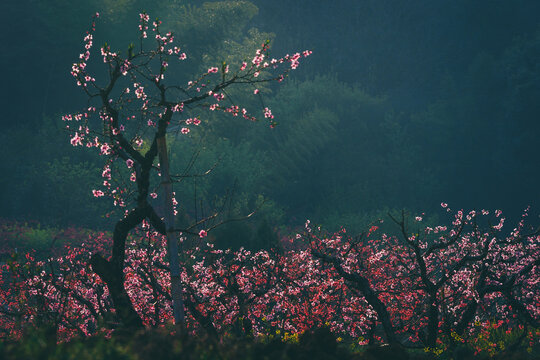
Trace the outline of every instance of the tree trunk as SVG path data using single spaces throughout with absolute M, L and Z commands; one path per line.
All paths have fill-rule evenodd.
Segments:
M 112 256 L 109 262 L 99 254 L 94 254 L 89 261 L 93 269 L 107 285 L 112 300 L 117 314 L 124 328 L 143 328 L 142 320 L 135 310 L 131 301 L 124 287 L 124 267 L 126 239 L 130 231 L 140 223 L 145 218 L 148 209 L 144 207 L 137 207 L 128 214 L 116 224 L 113 235 L 113 243 Z
M 437 341 L 439 327 L 438 326 L 439 318 L 438 303 L 437 305 L 436 293 L 429 295 L 429 301 L 430 301 L 428 313 L 428 318 L 427 341 L 427 345 L 431 348 L 435 348 L 436 344 L 436 339 Z
M 109 261 L 105 260 L 100 254 L 94 254 L 91 259 L 91 264 L 93 269 L 100 277 L 106 283 L 117 314 L 122 324 L 122 327 L 130 329 L 139 329 L 144 327 L 142 321 L 133 307 L 131 300 L 125 290 L 123 282 L 124 278 L 123 273 L 119 274 Z
M 357 290 L 363 295 L 366 300 L 373 308 L 376 312 L 386 334 L 388 343 L 391 346 L 401 346 L 401 344 L 398 340 L 391 319 L 391 317 L 384 303 L 379 298 L 376 292 L 372 288 L 368 280 L 364 277 L 358 274 L 348 273 L 344 270 L 339 259 L 330 256 L 322 253 L 314 249 L 311 249 L 313 256 L 333 265 L 335 269 L 343 279 L 347 281 Z
M 167 239 L 171 282 L 171 294 L 173 302 L 173 313 L 176 325 L 183 326 L 185 321 L 184 310 L 184 305 L 182 297 L 182 287 L 180 275 L 179 255 L 178 243 L 175 235 L 174 226 L 174 218 L 172 185 L 169 170 L 169 164 L 165 134 L 157 138 L 157 142 L 161 176 L 162 181 L 161 185 L 163 194 L 165 211 L 164 218 Z

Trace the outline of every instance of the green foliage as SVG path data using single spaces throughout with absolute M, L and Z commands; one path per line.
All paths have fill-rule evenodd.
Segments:
M 388 228 L 395 228 L 388 221 L 388 214 L 392 210 L 386 208 L 385 208 L 371 212 L 363 212 L 361 211 L 349 213 L 341 213 L 337 211 L 328 212 L 319 219 L 312 219 L 318 224 L 324 224 L 324 228 L 331 232 L 335 232 L 342 228 L 345 228 L 349 234 L 356 234 L 366 230 L 373 226 L 377 226 L 381 229 L 380 233 L 384 232 L 388 234 Z M 377 220 L 383 220 L 382 224 Z
M 189 175 L 174 186 L 176 197 L 180 202 L 180 211 L 186 214 L 190 220 L 219 210 L 221 214 L 220 220 L 241 219 L 255 211 L 255 214 L 248 219 L 223 224 L 211 232 L 211 236 L 219 246 L 238 248 L 242 246 L 251 249 L 259 249 L 273 243 L 273 230 L 263 231 L 264 235 L 258 234 L 264 223 L 271 229 L 284 221 L 284 212 L 276 202 L 264 195 L 265 190 L 260 181 L 270 175 L 269 168 L 265 166 L 265 155 L 263 151 L 255 149 L 251 141 L 235 143 L 227 138 L 206 137 L 204 133 L 205 129 L 201 127 L 201 132 L 194 131 L 188 135 L 170 135 L 171 161 L 171 174 Z
M 98 11 L 100 15 L 100 21 L 104 24 L 103 28 L 113 36 L 108 38 L 109 45 L 126 50 L 131 39 L 138 35 L 137 28 L 138 14 L 143 11 L 149 13 L 154 17 L 161 17 L 165 14 L 169 14 L 175 2 L 174 0 L 164 0 L 158 2 L 142 0 L 79 0 L 75 2 L 71 0 L 36 0 L 34 9 L 41 15 L 40 20 L 43 25 L 43 31 L 50 42 L 58 41 L 58 34 L 62 34 L 60 44 L 64 46 L 80 46 L 83 34 L 91 24 L 91 17 Z
M 9 359 L 61 360 L 84 360 L 107 359 L 130 360 L 138 359 L 137 354 L 129 351 L 129 349 L 114 339 L 107 339 L 102 336 L 86 339 L 78 339 L 66 344 L 56 344 L 56 339 L 45 329 L 34 329 L 28 332 L 17 342 L 5 342 L 0 345 L 0 356 Z
M 296 216 L 323 219 L 334 213 L 369 213 L 388 206 L 396 207 L 417 206 L 417 197 L 424 192 L 429 192 L 432 180 L 416 161 L 417 148 L 408 134 L 407 124 L 402 116 L 389 109 L 386 98 L 371 96 L 356 86 L 349 86 L 330 76 L 319 76 L 303 82 L 294 81 L 287 84 L 272 98 L 271 104 L 280 123 L 268 138 L 260 142 L 260 148 L 267 150 L 272 177 L 266 178 L 270 196 L 280 202 L 287 203 L 291 212 Z
M 36 203 L 34 211 L 41 212 L 45 221 L 64 225 L 76 221 L 79 225 L 88 226 L 100 222 L 99 220 L 107 210 L 103 201 L 96 201 L 93 197 L 91 191 L 100 181 L 100 168 L 88 162 L 76 163 L 66 157 L 44 163 L 42 167 L 31 168 L 31 177 L 21 185 L 26 189 L 32 189 Z
M 225 64 L 236 65 L 247 59 L 251 60 L 257 50 L 263 42 L 273 38 L 273 34 L 261 32 L 254 28 L 247 31 L 247 27 L 258 12 L 258 8 L 249 1 L 223 1 L 205 2 L 198 6 L 190 3 L 171 1 L 167 8 L 158 10 L 156 16 L 163 20 L 165 26 L 171 30 L 182 46 L 182 51 L 186 51 L 187 59 L 178 68 L 172 67 L 169 71 L 174 78 L 181 84 L 191 80 L 198 74 L 206 72 L 209 67 L 218 66 Z M 241 94 L 245 95 L 249 90 L 238 88 L 228 89 L 227 96 L 235 97 Z
M 326 329 L 314 329 L 292 339 L 279 333 L 272 334 L 256 339 L 230 336 L 220 340 L 208 337 L 175 336 L 170 329 L 160 329 L 128 334 L 98 335 L 85 339 L 75 339 L 67 343 L 57 344 L 53 336 L 44 328 L 30 330 L 18 341 L 8 341 L 0 342 L 0 359 L 71 360 L 118 359 L 122 360 L 169 359 L 187 359 L 208 360 L 213 359 L 230 360 L 237 359 L 256 360 L 260 359 L 293 360 L 323 359 L 327 360 L 338 359 L 374 360 L 381 359 L 440 359 L 444 360 L 459 359 L 535 359 L 538 353 L 534 351 L 511 350 L 495 354 L 481 353 L 476 355 L 459 347 L 437 351 L 408 350 L 387 346 L 358 346 L 335 336 Z
M 419 162 L 418 149 L 403 116 L 388 109 L 385 98 L 371 96 L 357 87 L 351 87 L 330 76 L 318 76 L 311 80 L 287 82 L 270 100 L 269 105 L 275 112 L 279 125 L 272 130 L 237 119 L 203 119 L 204 126 L 188 135 L 171 135 L 171 163 L 177 172 L 181 172 L 190 164 L 193 147 L 201 149 L 192 173 L 200 174 L 213 167 L 211 175 L 204 178 L 185 179 L 176 189 L 178 195 L 193 207 L 194 194 L 208 203 L 223 204 L 225 193 L 233 194 L 237 202 L 244 198 L 243 205 L 251 204 L 261 194 L 285 212 L 286 225 L 297 225 L 309 218 L 331 228 L 345 225 L 353 231 L 364 228 L 374 215 L 389 206 L 394 208 L 409 207 L 414 210 L 424 201 L 429 201 L 441 185 L 436 181 L 430 168 Z M 275 215 L 266 219 L 274 226 L 280 220 Z M 250 212 L 250 207 L 246 206 L 238 214 Z M 240 209 L 238 204 L 230 206 Z M 344 215 L 348 221 L 340 220 Z
M 247 338 L 231 338 L 221 341 L 211 338 L 202 338 L 175 336 L 162 329 L 133 334 L 126 334 L 108 339 L 102 335 L 83 340 L 74 340 L 70 342 L 56 345 L 54 341 L 48 340 L 45 331 L 32 331 L 17 343 L 4 343 L 0 345 L 0 356 L 11 359 L 65 360 L 116 359 L 135 360 L 154 359 L 158 358 L 163 360 L 180 358 L 197 360 L 216 359 L 228 360 L 239 359 L 253 360 L 264 359 L 280 359 L 285 360 L 292 359 L 352 359 L 357 358 L 342 347 L 338 347 L 335 339 L 331 333 L 323 330 L 317 330 L 303 334 L 298 343 L 285 343 L 278 338 L 264 343 Z
M 52 228 L 42 228 L 39 224 L 35 227 L 30 227 L 26 229 L 26 231 L 17 234 L 18 236 L 16 242 L 20 248 L 24 248 L 36 250 L 38 252 L 44 251 L 49 249 L 52 245 L 57 230 Z
M 470 350 L 480 354 L 485 357 L 505 356 L 509 353 L 519 350 L 527 353 L 532 357 L 540 355 L 540 350 L 538 347 L 538 339 L 540 336 L 540 330 L 524 328 L 508 330 L 504 324 L 493 321 L 483 324 L 479 322 L 475 323 L 476 329 L 476 335 L 467 341 Z
M 89 227 L 95 227 L 108 223 L 102 216 L 110 208 L 105 202 L 95 201 L 91 191 L 101 180 L 101 170 L 98 157 L 85 151 L 73 152 L 68 137 L 61 132 L 59 122 L 45 117 L 40 127 L 32 131 L 25 126 L 5 132 L 0 140 L 6 145 L 5 160 L 0 166 L 0 172 L 10 175 L 0 177 L 0 187 L 3 201 L 0 216 L 6 217 L 38 220 L 46 224 L 55 225 L 76 224 Z
M 300 70 L 292 83 L 279 91 L 266 85 L 259 88 L 280 124 L 274 131 L 215 113 L 202 119 L 201 136 L 207 149 L 218 146 L 208 157 L 214 159 L 220 150 L 232 155 L 222 161 L 223 171 L 199 188 L 202 196 L 211 199 L 237 179 L 238 192 L 269 197 L 297 224 L 309 217 L 324 222 L 344 214 L 349 224 L 383 208 L 425 208 L 447 200 L 465 207 L 523 207 L 538 195 L 537 141 L 540 87 L 539 62 L 538 1 L 499 2 L 481 1 L 404 2 L 399 5 L 390 0 L 346 1 L 341 3 L 273 0 L 234 1 L 172 0 L 26 0 L 5 2 L 6 27 L 20 34 L 15 38 L 9 30 L 0 35 L 9 50 L 2 53 L 4 67 L 12 69 L 5 77 L 4 117 L 7 126 L 18 130 L 0 134 L 0 140 L 8 152 L 0 169 L 3 206 L 0 215 L 22 218 L 48 216 L 47 221 L 92 223 L 94 212 L 58 212 L 70 204 L 65 197 L 48 215 L 42 202 L 71 191 L 65 181 L 59 180 L 64 192 L 48 191 L 39 178 L 56 190 L 55 180 L 63 179 L 62 158 L 69 155 L 70 163 L 86 163 L 65 170 L 67 179 L 75 179 L 75 173 L 92 169 L 92 160 L 75 155 L 55 128 L 33 135 L 42 129 L 42 113 L 52 114 L 81 99 L 64 90 L 75 88 L 67 72 L 82 47 L 82 37 L 95 11 L 101 12 L 98 34 L 105 32 L 112 47 L 124 53 L 137 34 L 138 12 L 145 11 L 164 22 L 164 27 L 172 28 L 189 59 L 169 72 L 180 83 L 208 67 L 248 60 L 263 41 L 277 39 L 274 50 L 280 54 L 307 48 L 315 50 L 306 73 Z M 228 90 L 228 99 L 248 98 L 248 105 L 259 108 L 262 99 L 252 95 L 253 88 Z M 72 202 L 86 206 L 100 202 L 85 197 L 91 186 L 82 180 Z M 220 140 L 225 139 L 232 144 L 223 151 Z M 332 74 L 311 79 L 313 73 Z M 190 109 L 186 116 L 197 114 L 198 109 Z M 511 189 L 522 188 L 521 198 Z M 235 166 L 239 168 L 239 175 L 233 175 Z M 194 192 L 186 192 L 190 202 Z M 23 123 L 38 125 L 26 128 Z M 56 168 L 47 172 L 48 164 Z
M 523 164 L 516 164 L 519 171 L 528 167 L 527 160 L 531 154 L 537 154 L 538 124 L 537 118 L 540 111 L 539 99 L 540 95 L 540 42 L 540 26 L 535 33 L 529 36 L 516 39 L 506 50 L 497 69 L 502 73 L 507 86 L 502 88 L 505 92 L 503 97 L 506 113 L 505 129 L 512 140 L 509 145 L 513 145 L 513 158 Z M 532 179 L 527 181 L 527 185 L 534 187 Z M 531 163 L 537 160 L 532 158 Z
M 259 216 L 259 220 L 247 221 L 237 221 L 223 224 L 211 232 L 210 240 L 215 242 L 219 249 L 231 249 L 236 250 L 242 247 L 249 250 L 254 251 L 273 249 L 280 249 L 279 241 L 276 230 L 270 226 L 266 219 Z
M 51 2 L 38 1 L 35 5 L 42 13 L 46 37 L 59 33 L 58 24 L 66 25 L 73 31 L 61 40 L 65 46 L 80 46 L 81 35 L 89 24 L 90 18 L 96 11 L 100 12 L 100 21 L 104 23 L 100 31 L 107 31 L 113 34 L 110 43 L 121 51 L 127 49 L 128 40 L 137 36 L 137 13 L 144 9 L 154 17 L 161 18 L 180 41 L 189 57 L 180 70 L 172 67 L 170 76 L 180 79 L 187 74 L 195 74 L 217 64 L 238 62 L 252 57 L 259 45 L 274 36 L 254 29 L 244 32 L 245 28 L 258 11 L 254 5 L 245 1 L 233 1 L 213 2 L 201 4 L 167 1 L 156 3 L 139 0 L 125 0 L 118 2 L 103 0 L 92 0 L 77 7 L 63 0 L 55 0 Z M 101 183 L 101 159 L 84 151 L 74 152 L 67 135 L 62 139 L 63 124 L 46 117 L 37 127 L 18 127 L 0 135 L 2 141 L 8 150 L 7 161 L 2 163 L 2 171 L 12 176 L 0 178 L 4 201 L 1 216 L 23 219 L 31 218 L 53 225 L 75 224 L 93 227 L 101 226 L 109 222 L 101 216 L 111 208 L 105 200 L 92 198 L 91 190 Z M 211 149 L 211 154 L 203 151 L 195 169 L 209 170 L 220 158 L 222 163 L 215 170 L 217 176 L 209 180 L 201 178 L 199 183 L 176 189 L 182 206 L 191 205 L 197 188 L 197 197 L 208 203 L 222 203 L 228 196 L 226 192 L 234 188 L 235 197 L 240 196 L 242 211 L 235 211 L 235 216 L 248 214 L 261 195 L 263 191 L 257 184 L 258 180 L 252 174 L 267 174 L 262 162 L 256 163 L 256 158 L 263 155 L 261 151 L 251 152 L 253 146 L 240 135 L 247 134 L 249 123 L 215 113 L 203 119 L 202 131 L 196 135 L 208 140 L 202 145 Z M 180 146 L 173 147 L 173 153 L 179 151 L 181 159 L 174 158 L 173 163 L 181 174 L 192 155 L 195 142 L 185 143 L 187 137 L 181 136 Z M 234 99 L 249 93 L 253 110 L 259 106 L 258 98 L 252 94 L 254 89 L 232 89 L 227 95 Z M 279 211 L 273 210 L 267 215 L 272 217 L 272 223 L 279 221 Z M 186 116 L 197 113 L 197 108 L 186 112 Z M 261 92 L 270 92 L 263 84 Z M 234 140 L 238 148 L 234 149 L 230 139 Z M 269 208 L 271 201 L 266 201 L 265 209 Z M 21 157 L 27 161 L 20 163 Z M 21 144 L 29 145 L 21 148 Z
M 66 246 L 80 245 L 92 231 L 87 229 L 53 227 L 34 222 L 17 222 L 0 219 L 0 237 L 1 241 L 0 254 L 0 259 L 28 253 L 32 254 L 39 260 L 45 259 L 60 251 Z M 11 252 L 16 249 L 16 253 Z
M 217 2 L 206 2 L 197 7 L 192 5 L 178 2 L 174 2 L 168 10 L 168 15 L 164 20 L 167 24 L 180 39 L 187 44 L 189 53 L 199 61 L 201 56 L 206 53 L 213 53 L 217 50 L 223 50 L 231 40 L 236 40 L 240 38 L 246 25 L 258 12 L 257 7 L 251 3 L 246 1 L 219 1 Z
M 24 98 L 30 83 L 36 87 L 35 77 L 47 74 L 42 88 L 34 90 L 44 95 L 32 108 L 56 111 L 75 99 L 59 102 L 52 88 L 63 88 L 66 72 L 64 54 L 80 51 L 81 38 L 96 10 L 101 13 L 98 32 L 107 32 L 112 46 L 123 53 L 137 35 L 137 14 L 144 10 L 173 31 L 189 59 L 168 71 L 180 84 L 211 66 L 249 61 L 262 42 L 275 39 L 279 54 L 309 48 L 316 50 L 310 59 L 310 75 L 297 75 L 280 89 L 264 84 L 257 85 L 263 97 L 253 95 L 254 87 L 231 88 L 226 95 L 233 102 L 242 97 L 250 110 L 269 105 L 280 125 L 273 130 L 216 112 L 204 115 L 200 128 L 186 136 L 180 135 L 171 149 L 174 170 L 181 175 L 191 159 L 194 147 L 202 149 L 193 173 L 201 173 L 217 165 L 208 178 L 187 178 L 175 187 L 182 211 L 194 219 L 201 210 L 199 199 L 207 209 L 225 204 L 232 217 L 244 216 L 254 210 L 259 196 L 266 198 L 265 213 L 242 229 L 237 239 L 253 239 L 259 221 L 266 221 L 272 228 L 302 224 L 307 217 L 329 228 L 361 229 L 387 207 L 431 210 L 442 200 L 473 208 L 525 206 L 525 199 L 516 199 L 514 191 L 500 191 L 518 186 L 537 194 L 535 166 L 539 90 L 538 61 L 540 39 L 533 1 L 489 6 L 461 1 L 436 5 L 410 4 L 397 6 L 390 1 L 346 2 L 340 5 L 322 4 L 311 6 L 283 1 L 205 1 L 91 0 L 86 1 L 38 0 L 21 6 L 7 4 L 23 31 L 34 21 L 41 30 L 32 34 L 30 43 L 19 42 L 4 56 L 9 64 L 29 72 L 27 81 L 10 81 L 10 98 Z M 7 152 L 0 169 L 5 176 L 0 178 L 3 217 L 32 218 L 51 224 L 75 223 L 96 228 L 108 222 L 100 216 L 109 209 L 105 200 L 92 198 L 90 191 L 99 181 L 99 161 L 81 151 L 73 152 L 56 122 L 39 117 L 38 127 L 18 126 L 0 135 Z M 44 61 L 37 66 L 19 65 L 39 52 Z M 319 23 L 324 19 L 339 32 L 327 32 Z M 191 117 L 200 114 L 199 109 L 186 109 L 182 116 Z M 469 21 L 453 23 L 464 14 L 475 14 Z M 510 27 L 493 27 L 505 20 Z M 493 193 L 502 195 L 495 202 Z

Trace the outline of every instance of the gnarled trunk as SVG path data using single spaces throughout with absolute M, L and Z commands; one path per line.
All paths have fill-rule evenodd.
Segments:
M 142 320 L 135 310 L 131 300 L 124 287 L 124 268 L 126 240 L 129 232 L 139 224 L 145 218 L 148 209 L 143 207 L 138 207 L 133 210 L 125 217 L 116 224 L 113 235 L 113 248 L 111 260 L 106 260 L 99 254 L 94 254 L 89 261 L 93 269 L 107 285 L 112 300 L 118 317 L 121 322 L 121 326 L 125 328 L 143 328 Z
M 117 315 L 121 322 L 121 326 L 125 328 L 132 328 L 134 329 L 143 328 L 142 320 L 135 310 L 129 297 L 124 287 L 124 282 L 123 271 L 121 275 L 112 265 L 112 263 L 106 260 L 101 255 L 97 254 L 92 256 L 91 260 L 91 264 L 94 270 L 107 285 Z

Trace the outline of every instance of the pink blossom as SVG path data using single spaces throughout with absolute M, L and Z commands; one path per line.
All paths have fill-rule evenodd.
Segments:
M 199 237 L 202 238 L 206 237 L 207 236 L 207 232 L 205 230 L 201 230 L 199 233 Z
M 71 139 L 71 145 L 75 146 L 82 145 L 82 137 L 76 132 L 74 136 Z
M 135 93 L 137 97 L 137 98 L 145 100 L 147 96 L 146 95 L 144 92 L 144 87 L 140 86 L 135 90 Z
M 301 56 L 298 52 L 291 57 L 290 56 L 289 60 L 291 63 L 291 69 L 296 69 L 299 65 L 299 60 Z
M 123 76 L 127 75 L 128 72 L 131 65 L 131 64 L 128 60 L 124 60 L 124 61 L 120 67 L 120 70 Z
M 92 192 L 95 198 L 96 197 L 100 197 L 104 196 L 104 195 L 103 191 L 99 190 L 92 190 Z
M 273 119 L 274 117 L 271 111 L 267 106 L 265 109 L 264 107 L 264 117 L 267 118 Z
M 107 179 L 110 180 L 111 178 L 111 170 L 109 166 L 106 166 L 103 171 L 102 173 L 102 177 Z
M 143 22 L 148 22 L 149 20 L 149 15 L 145 13 L 140 13 L 139 16 L 140 16 L 140 20 Z
M 256 66 L 257 67 L 259 67 L 264 59 L 265 56 L 263 52 L 262 54 L 260 49 L 256 51 L 256 55 L 255 56 L 252 60 L 252 64 Z
M 190 132 L 189 128 L 182 127 L 184 128 L 181 129 L 181 133 L 184 134 L 188 134 Z
M 100 148 L 100 154 L 103 155 L 110 155 L 111 151 L 111 150 L 110 146 L 106 143 L 103 143 Z
M 214 99 L 215 97 L 217 101 L 220 101 L 224 99 L 225 97 L 225 95 L 221 93 L 215 93 L 214 95 L 213 93 Z

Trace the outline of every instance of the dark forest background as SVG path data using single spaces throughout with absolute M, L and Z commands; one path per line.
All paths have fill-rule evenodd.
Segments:
M 266 237 L 273 231 L 302 225 L 307 218 L 333 231 L 343 225 L 354 232 L 389 211 L 405 208 L 415 213 L 437 214 L 443 201 L 455 209 L 501 209 L 512 221 L 530 204 L 535 215 L 540 207 L 540 142 L 540 2 L 535 0 L 411 0 L 343 0 L 339 1 L 269 0 L 206 2 L 201 1 L 89 0 L 2 0 L 0 7 L 3 19 L 0 27 L 1 111 L 0 217 L 25 221 L 33 220 L 49 226 L 75 225 L 103 229 L 113 221 L 103 215 L 109 210 L 108 200 L 93 198 L 91 191 L 100 181 L 102 159 L 92 152 L 72 148 L 60 118 L 62 114 L 83 109 L 87 101 L 68 71 L 82 49 L 82 39 L 93 12 L 101 12 L 96 38 L 97 46 L 108 40 L 113 49 L 124 50 L 137 36 L 138 13 L 142 10 L 163 20 L 163 29 L 172 29 L 189 58 L 182 70 L 167 79 L 182 82 L 212 65 L 248 58 L 265 39 L 272 40 L 272 54 L 276 57 L 308 48 L 314 52 L 283 85 L 260 88 L 267 106 L 271 107 L 279 124 L 273 131 L 263 122 L 254 124 L 215 114 L 202 115 L 203 127 L 187 136 L 172 134 L 171 164 L 178 172 L 185 168 L 194 152 L 200 152 L 194 172 L 200 172 L 220 162 L 209 178 L 188 180 L 174 186 L 182 210 L 190 215 L 196 203 L 209 208 L 223 206 L 234 217 L 259 208 L 253 220 L 225 225 L 217 234 L 243 246 Z M 248 97 L 252 107 L 261 106 L 255 98 Z M 95 71 L 96 78 L 106 73 Z

